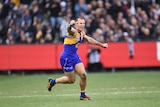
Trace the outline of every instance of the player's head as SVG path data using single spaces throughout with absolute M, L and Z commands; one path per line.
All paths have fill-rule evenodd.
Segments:
M 77 30 L 82 31 L 84 29 L 85 25 L 85 19 L 83 18 L 77 18 L 76 21 L 76 26 Z

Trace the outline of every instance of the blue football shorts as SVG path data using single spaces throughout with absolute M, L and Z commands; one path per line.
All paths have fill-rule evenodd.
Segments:
M 60 58 L 60 63 L 62 68 L 64 72 L 71 72 L 75 69 L 75 65 L 81 62 L 82 62 L 80 58 L 76 53 L 75 55 L 71 56 L 63 56 L 63 54 Z

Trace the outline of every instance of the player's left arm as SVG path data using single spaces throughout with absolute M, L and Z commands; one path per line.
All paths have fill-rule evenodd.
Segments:
M 83 32 L 84 35 L 83 36 L 85 40 L 87 40 L 88 43 L 100 46 L 104 48 L 108 48 L 108 44 L 106 43 L 102 43 L 97 41 L 93 38 L 88 36 Z

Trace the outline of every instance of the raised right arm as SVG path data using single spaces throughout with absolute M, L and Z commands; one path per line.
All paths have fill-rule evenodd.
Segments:
M 67 27 L 68 35 L 69 36 L 74 36 L 75 30 L 73 27 L 75 24 L 75 20 L 71 20 L 69 26 Z

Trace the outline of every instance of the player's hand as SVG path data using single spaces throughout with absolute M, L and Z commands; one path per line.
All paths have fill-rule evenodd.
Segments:
M 105 44 L 102 44 L 103 49 L 104 48 L 108 48 L 108 44 L 107 43 L 103 43 Z
M 75 20 L 71 20 L 70 23 L 71 26 L 75 24 Z

